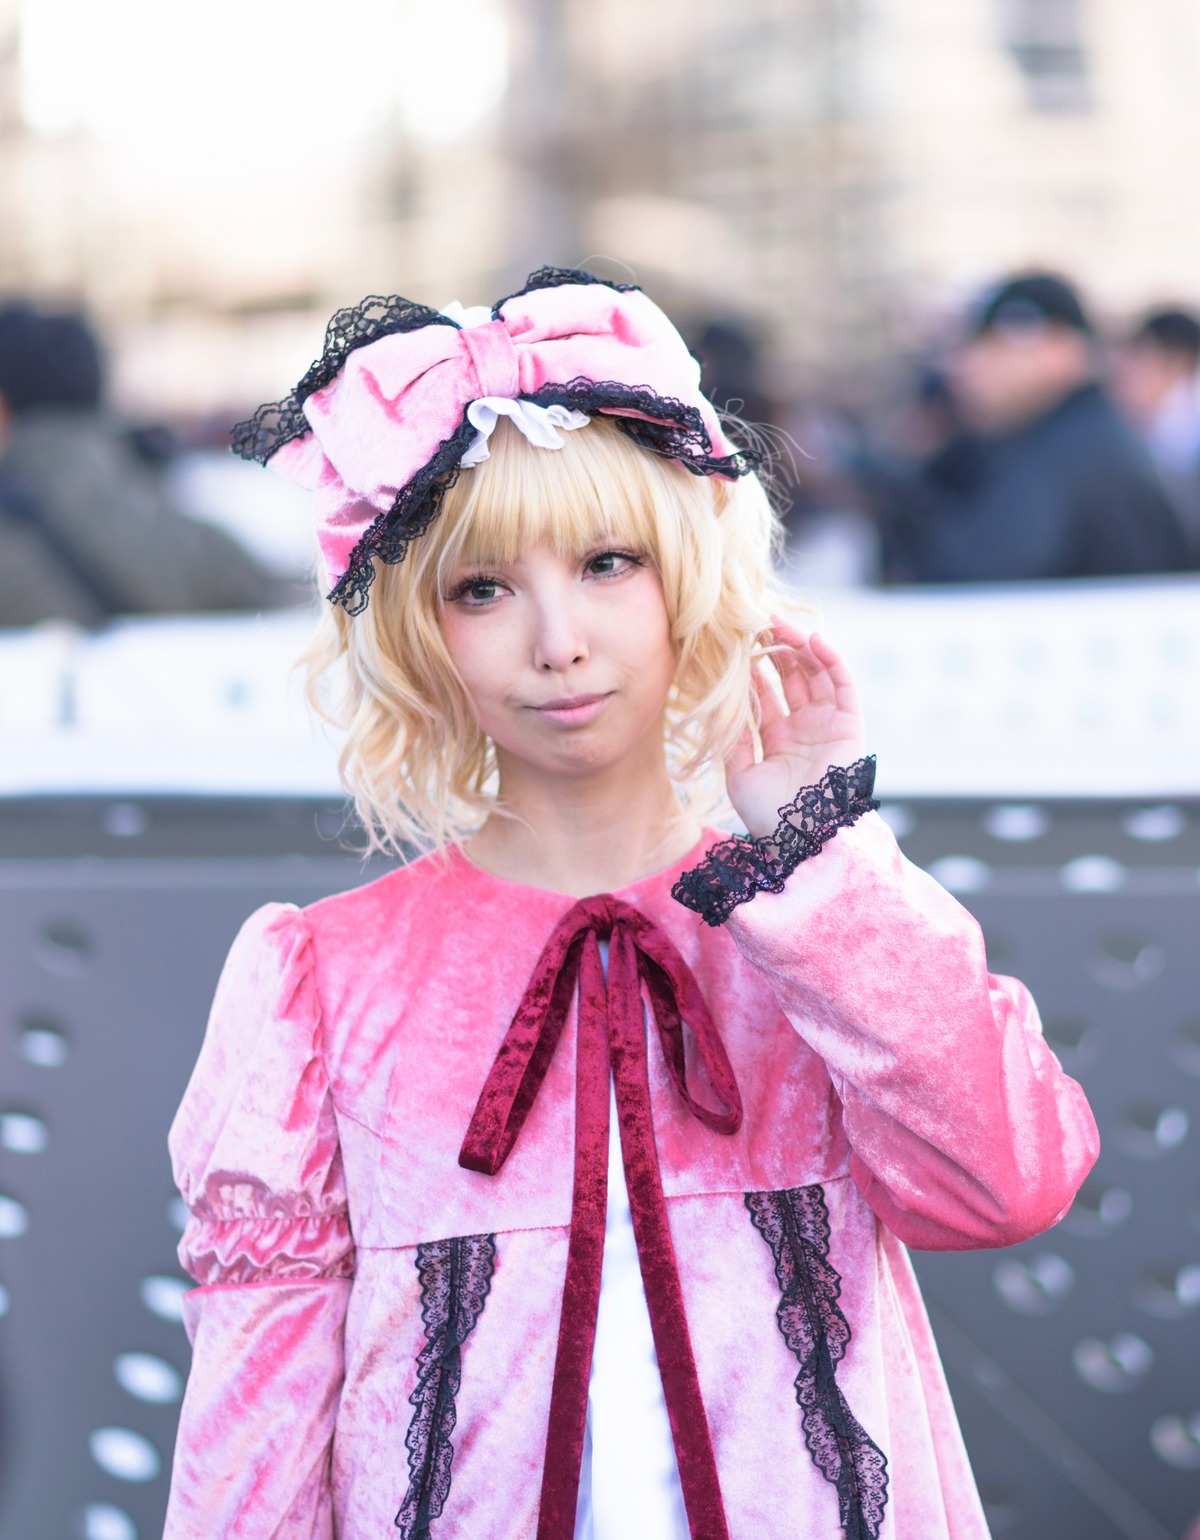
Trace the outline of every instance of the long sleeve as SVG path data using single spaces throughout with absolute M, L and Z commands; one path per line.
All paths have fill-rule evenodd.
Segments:
M 828 1066 L 851 1149 L 851 1176 L 873 1210 L 903 1242 L 922 1249 L 1005 1246 L 1034 1235 L 1060 1218 L 1098 1154 L 1098 1132 L 1081 1088 L 1064 1073 L 1044 1040 L 1033 999 L 1018 980 L 988 974 L 982 936 L 974 919 L 930 877 L 904 859 L 883 819 L 869 813 L 796 869 L 780 894 L 761 893 L 730 916 L 728 930 L 745 957 L 770 981 L 785 1015 Z
M 290 906 L 270 905 L 254 914 L 237 937 L 219 983 L 204 1045 L 169 1137 L 175 1178 L 192 1215 L 180 1243 L 180 1262 L 200 1286 L 185 1297 L 185 1323 L 193 1348 L 193 1364 L 180 1420 L 164 1540 L 331 1540 L 330 1447 L 343 1376 L 342 1337 L 355 1260 L 335 1121 L 320 1040 L 320 1011 L 313 973 L 312 947 L 303 915 Z

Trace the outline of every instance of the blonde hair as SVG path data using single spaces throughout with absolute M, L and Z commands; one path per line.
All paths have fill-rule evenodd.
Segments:
M 367 610 L 354 617 L 330 607 L 306 656 L 309 697 L 320 714 L 345 733 L 339 768 L 367 833 L 369 848 L 397 852 L 408 845 L 439 847 L 472 831 L 497 807 L 493 746 L 476 724 L 469 698 L 442 639 L 438 615 L 450 575 L 462 563 L 514 561 L 522 551 L 544 542 L 561 555 L 577 555 L 600 540 L 624 543 L 649 557 L 660 576 L 677 666 L 666 712 L 668 763 L 684 804 L 708 816 L 723 799 L 722 760 L 754 713 L 749 676 L 759 637 L 785 598 L 771 574 L 780 531 L 768 499 L 756 476 L 730 483 L 703 476 L 636 446 L 612 421 L 598 416 L 586 427 L 565 433 L 562 450 L 535 449 L 503 419 L 492 434 L 489 459 L 459 475 L 432 524 L 398 565 L 379 564 Z

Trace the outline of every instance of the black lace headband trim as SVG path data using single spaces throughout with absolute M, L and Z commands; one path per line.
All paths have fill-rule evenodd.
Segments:
M 337 311 L 328 324 L 322 355 L 311 366 L 290 394 L 280 401 L 260 406 L 251 418 L 236 425 L 230 434 L 232 451 L 241 458 L 263 464 L 289 442 L 311 431 L 302 406 L 308 397 L 331 382 L 341 370 L 351 352 L 387 336 L 420 329 L 429 325 L 446 325 L 460 331 L 458 323 L 438 311 L 399 296 L 369 296 L 358 305 Z
M 721 457 L 712 453 L 712 443 L 699 409 L 655 394 L 647 387 L 578 378 L 545 385 L 524 398 L 543 406 L 557 404 L 592 415 L 604 410 L 633 442 L 652 453 L 678 461 L 695 474 L 738 478 L 759 468 L 765 456 L 751 446 Z M 462 330 L 457 322 L 438 311 L 398 296 L 370 296 L 359 305 L 338 311 L 328 325 L 323 352 L 288 397 L 263 406 L 232 430 L 232 449 L 239 457 L 264 464 L 287 443 L 311 431 L 302 407 L 309 396 L 330 383 L 343 368 L 350 353 L 384 337 L 440 324 Z M 393 565 L 403 560 L 410 545 L 428 529 L 461 468 L 461 459 L 476 433 L 465 417 L 453 434 L 439 444 L 430 460 L 398 491 L 392 505 L 377 516 L 353 550 L 346 571 L 327 597 L 354 616 L 366 609 L 377 560 Z M 619 292 L 637 291 L 638 286 L 598 278 L 582 269 L 544 267 L 531 274 L 524 286 L 492 307 L 495 318 L 509 301 L 539 289 L 575 284 L 598 284 Z
M 734 836 L 711 847 L 699 865 L 683 873 L 672 888 L 672 896 L 711 926 L 722 924 L 737 906 L 764 891 L 780 893 L 788 876 L 806 859 L 816 854 L 842 828 L 853 824 L 865 813 L 879 808 L 879 802 L 873 799 L 876 759 L 872 754 L 847 767 L 831 767 L 818 783 L 803 788 L 792 802 L 780 809 L 778 826 L 771 837 Z
M 461 330 L 458 322 L 436 310 L 399 296 L 370 296 L 355 306 L 339 310 L 328 324 L 322 353 L 289 395 L 280 401 L 263 405 L 247 420 L 236 425 L 231 434 L 232 451 L 241 458 L 263 464 L 285 444 L 311 430 L 302 410 L 305 399 L 334 380 L 352 351 L 393 334 L 420 329 L 428 325 L 445 325 Z M 638 286 L 601 279 L 581 269 L 543 267 L 531 274 L 522 288 L 507 296 L 491 309 L 493 317 L 498 319 L 504 303 L 536 290 L 572 284 L 598 284 L 622 293 L 638 290 Z
M 530 274 L 523 287 L 499 301 L 492 309 L 493 317 L 499 319 L 505 303 L 536 290 L 567 285 L 598 285 L 607 287 L 617 292 L 640 292 L 640 286 L 635 284 L 623 284 L 598 277 L 583 269 L 545 266 Z
M 643 449 L 680 462 L 695 474 L 739 477 L 758 467 L 759 457 L 749 450 L 723 456 L 712 455 L 712 442 L 698 410 L 672 398 L 659 397 L 646 387 L 578 379 L 562 384 L 548 384 L 523 398 L 544 406 L 558 404 L 593 415 L 607 410 L 618 428 Z M 461 468 L 461 459 L 476 435 L 465 415 L 457 431 L 439 445 L 430 461 L 399 490 L 391 507 L 379 514 L 352 551 L 347 570 L 327 596 L 353 616 L 365 610 L 376 573 L 375 560 L 394 565 L 403 560 L 411 543 L 428 529 Z

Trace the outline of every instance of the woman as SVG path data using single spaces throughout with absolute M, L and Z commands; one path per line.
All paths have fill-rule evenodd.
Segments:
M 344 770 L 377 845 L 424 841 L 428 853 L 379 881 L 304 909 L 272 905 L 246 922 L 222 977 L 205 1046 L 171 1136 L 177 1177 L 192 1214 L 180 1255 L 201 1286 L 186 1302 L 196 1358 L 180 1424 L 167 1537 L 191 1537 L 585 1537 L 985 1537 L 987 1530 L 905 1247 L 996 1246 L 1030 1237 L 1060 1217 L 1097 1153 L 1084 1096 L 1044 1044 L 1031 998 L 1018 982 L 988 975 L 978 926 L 934 881 L 907 863 L 876 813 L 854 686 L 833 648 L 770 614 L 772 519 L 749 457 L 725 442 L 677 333 L 641 293 L 546 269 L 493 311 L 438 313 L 390 300 L 335 317 L 326 354 L 288 401 L 259 413 L 240 443 L 313 487 L 335 605 L 314 655 L 318 689 L 347 729 Z M 700 822 L 716 767 L 748 835 L 728 839 Z

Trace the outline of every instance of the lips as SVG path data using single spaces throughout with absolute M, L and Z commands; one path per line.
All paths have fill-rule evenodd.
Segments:
M 565 697 L 533 708 L 543 721 L 555 723 L 567 727 L 587 725 L 601 713 L 609 697 L 609 693 Z
M 538 706 L 533 709 L 545 711 L 561 711 L 570 710 L 590 705 L 606 698 L 604 694 L 590 694 L 561 698 Z

